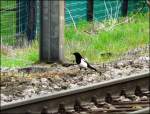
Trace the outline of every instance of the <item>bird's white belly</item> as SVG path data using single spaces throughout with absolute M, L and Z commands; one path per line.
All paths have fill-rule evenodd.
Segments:
M 81 58 L 81 61 L 79 65 L 80 67 L 87 68 L 87 63 L 83 60 Z

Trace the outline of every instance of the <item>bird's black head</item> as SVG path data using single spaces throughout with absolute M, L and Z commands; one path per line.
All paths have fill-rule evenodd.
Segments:
M 76 59 L 76 63 L 79 64 L 80 64 L 82 56 L 81 57 L 80 53 L 76 52 L 72 54 L 74 55 Z
M 74 57 L 78 57 L 81 58 L 83 57 L 79 54 L 81 53 L 76 52 L 72 54 L 76 56 Z

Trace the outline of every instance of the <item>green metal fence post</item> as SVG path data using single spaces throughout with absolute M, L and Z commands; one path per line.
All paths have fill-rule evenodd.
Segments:
M 16 0 L 16 33 L 19 33 L 19 0 Z
M 36 1 L 35 0 L 31 0 L 29 1 L 28 2 L 28 16 L 27 25 L 27 29 L 26 33 L 27 35 L 28 41 L 30 41 L 34 40 L 36 32 Z
M 94 1 L 92 0 L 88 0 L 87 5 L 87 20 L 89 21 L 93 21 L 93 9 Z
M 16 3 L 17 10 L 16 11 L 16 32 L 18 35 L 22 34 L 26 32 L 27 26 L 26 27 L 27 23 L 27 14 L 28 16 L 27 8 L 28 10 L 27 4 L 28 0 L 17 0 Z
M 122 7 L 122 14 L 123 16 L 127 16 L 128 12 L 128 0 L 123 0 Z

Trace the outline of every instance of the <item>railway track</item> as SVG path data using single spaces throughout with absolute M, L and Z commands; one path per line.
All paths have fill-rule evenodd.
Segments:
M 149 85 L 150 79 L 150 73 L 144 73 L 144 74 L 129 76 L 131 77 L 127 77 L 120 79 L 116 79 L 99 83 L 75 89 L 67 90 L 56 93 L 46 95 L 33 98 L 26 100 L 13 103 L 3 104 L 1 106 L 1 114 L 149 114 L 150 92 L 150 83 Z

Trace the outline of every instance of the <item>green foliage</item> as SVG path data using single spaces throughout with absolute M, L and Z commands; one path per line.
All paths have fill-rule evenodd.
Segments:
M 38 46 L 39 47 L 38 41 L 36 41 L 31 44 L 33 45 L 30 45 L 30 46 L 18 49 L 11 50 L 13 51 L 8 53 L 12 53 L 7 55 L 6 54 L 2 54 L 1 52 L 1 66 L 4 67 L 23 67 L 33 64 L 39 60 L 39 53 L 38 48 L 39 50 Z
M 88 34 L 84 31 L 94 31 L 94 29 L 93 24 L 89 23 L 85 23 L 84 21 L 77 24 L 78 30 L 76 33 L 72 25 L 68 27 L 69 26 L 66 27 L 65 32 L 65 38 L 66 36 L 65 42 L 66 54 L 65 52 L 66 57 L 68 60 L 72 60 L 71 52 L 77 51 L 81 53 L 85 56 L 92 62 L 98 63 L 100 62 L 107 61 L 118 58 L 122 53 L 124 53 L 129 50 L 135 48 L 139 46 L 142 46 L 149 43 L 148 33 L 149 29 L 149 25 L 148 16 L 150 14 L 142 14 L 134 15 L 134 17 L 132 13 L 132 15 L 128 17 L 129 21 L 125 23 L 115 26 L 112 30 L 106 31 L 107 26 L 113 26 L 114 23 L 110 24 L 110 22 L 108 25 L 109 20 L 103 22 L 99 22 L 95 24 L 102 24 L 106 27 L 102 30 L 98 30 L 95 34 Z M 113 55 L 111 56 L 101 56 L 101 54 L 109 52 Z M 118 20 L 120 22 L 124 20 L 126 18 L 120 18 L 122 19 Z M 91 26 L 90 30 L 88 30 L 89 28 Z
M 74 27 L 75 26 L 71 25 L 65 27 L 65 58 L 68 60 L 74 60 L 72 53 L 76 51 L 80 52 L 83 55 L 88 58 L 89 61 L 94 63 L 98 63 L 106 61 L 109 61 L 117 58 L 124 52 L 137 47 L 142 46 L 149 43 L 149 22 L 148 15 L 150 14 L 139 14 L 135 16 L 131 19 L 131 20 L 125 23 L 117 25 L 111 30 L 106 31 L 105 29 L 110 26 L 114 25 L 114 23 L 117 24 L 123 21 L 126 18 L 120 18 L 120 20 L 112 21 L 108 20 L 108 21 L 89 23 L 85 21 L 81 21 L 77 23 L 77 27 L 78 31 L 75 31 Z M 1 53 L 1 66 L 4 67 L 22 67 L 27 66 L 33 64 L 39 60 L 39 44 L 37 40 L 36 41 L 32 43 L 32 45 L 27 47 L 18 49 L 14 49 L 13 52 L 9 52 L 9 54 L 3 53 Z M 113 55 L 109 56 L 102 56 L 103 53 L 108 53 L 109 51 Z M 99 25 L 104 25 L 104 29 L 97 29 L 97 26 L 101 26 Z M 86 31 L 92 32 L 89 35 Z M 132 15 L 128 17 L 129 20 L 132 16 L 134 15 Z

